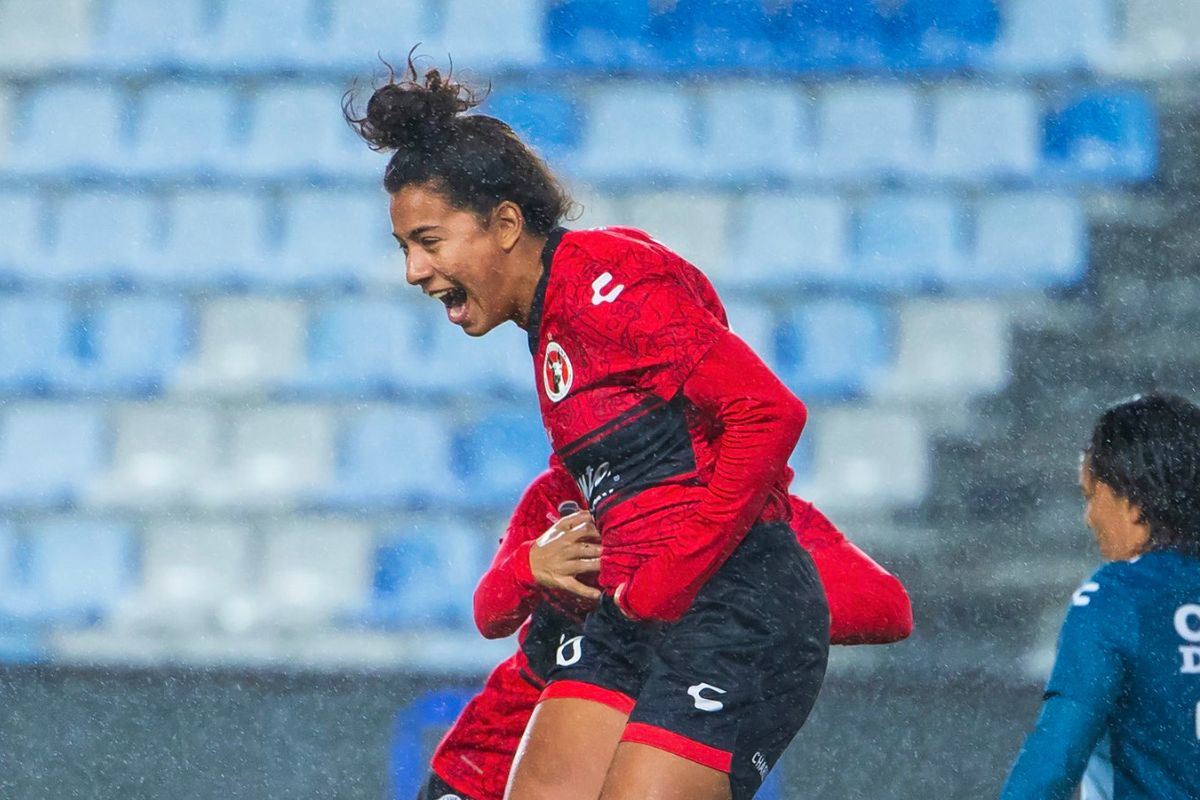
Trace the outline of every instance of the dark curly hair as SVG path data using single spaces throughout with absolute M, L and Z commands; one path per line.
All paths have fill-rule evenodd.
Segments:
M 466 114 L 484 100 L 466 85 L 431 68 L 420 77 L 410 51 L 404 76 L 399 80 L 389 64 L 387 82 L 374 90 L 363 113 L 355 112 L 353 88 L 343 99 L 343 116 L 374 151 L 395 151 L 384 173 L 384 188 L 391 194 L 411 185 L 431 184 L 441 191 L 453 207 L 472 211 L 484 218 L 502 201 L 511 201 L 521 209 L 526 224 L 535 235 L 547 236 L 569 212 L 572 203 L 566 191 L 542 159 L 501 120 L 482 114 Z
M 1146 550 L 1170 549 L 1200 557 L 1200 407 L 1180 396 L 1152 392 L 1109 407 L 1099 418 L 1084 453 L 1085 463 L 1094 478 L 1104 483 L 1140 510 L 1140 521 L 1148 526 L 1150 534 Z

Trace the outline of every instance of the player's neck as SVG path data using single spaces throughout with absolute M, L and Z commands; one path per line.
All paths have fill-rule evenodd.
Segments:
M 546 241 L 545 237 L 530 236 L 521 238 L 509 257 L 513 259 L 513 292 L 511 296 L 515 298 L 515 306 L 512 318 L 522 329 L 527 328 L 538 286 L 543 273 L 542 254 Z

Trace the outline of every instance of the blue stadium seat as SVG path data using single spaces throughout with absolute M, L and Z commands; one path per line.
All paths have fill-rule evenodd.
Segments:
M 207 173 L 217 172 L 229 162 L 231 124 L 234 117 L 235 99 L 226 85 L 178 83 L 155 84 L 140 96 L 133 156 L 134 166 L 142 172 L 176 174 L 192 177 L 196 172 Z
M 878 374 L 888 362 L 890 355 L 889 324 L 882 308 L 867 302 L 839 299 L 829 299 L 805 303 L 786 317 L 779 331 L 780 375 L 800 398 L 847 398 L 859 396 L 869 391 Z
M 1114 47 L 1117 37 L 1119 6 L 1114 0 L 1007 0 L 1003 5 L 1003 32 L 990 60 L 990 66 L 1000 71 L 1028 75 L 1052 74 L 1087 68 L 1104 61 Z
M 81 174 L 111 172 L 118 168 L 124 155 L 123 129 L 126 111 L 124 94 L 113 84 L 94 82 L 57 82 L 38 85 L 25 100 L 25 114 L 14 135 L 14 151 L 8 160 L 20 172 L 39 174 L 69 173 L 73 179 Z
M 806 283 L 842 283 L 852 278 L 849 240 L 850 214 L 843 200 L 834 196 L 765 194 L 747 196 L 739 212 L 739 218 L 732 227 L 735 238 L 731 243 L 730 251 L 739 255 L 729 282 L 767 288 L 793 288 Z
M 432 348 L 426 368 L 428 385 L 451 394 L 473 393 L 482 390 L 497 395 L 525 397 L 533 393 L 535 371 L 528 347 L 528 338 L 525 331 L 511 324 L 503 324 L 482 338 L 468 337 L 460 328 L 449 323 L 442 308 L 429 299 L 421 315 L 432 322 Z
M 435 41 L 433 20 L 428 18 L 423 0 L 337 0 L 332 5 L 328 36 L 322 43 L 316 59 L 351 66 L 360 69 L 377 66 L 376 55 L 380 54 L 398 68 L 404 67 L 402 59 L 411 43 Z M 443 54 L 424 47 L 422 52 L 429 52 L 437 61 Z
M 993 196 L 981 201 L 977 214 L 975 259 L 954 266 L 944 277 L 948 285 L 965 289 L 1037 289 L 1074 284 L 1083 278 L 1086 267 L 1086 219 L 1078 199 L 1053 193 L 1016 193 Z
M 255 94 L 251 116 L 249 141 L 245 149 L 236 154 L 237 163 L 244 171 L 269 177 L 330 174 L 343 179 L 348 172 L 378 180 L 387 161 L 369 149 L 345 122 L 342 111 L 343 86 L 335 83 L 278 83 Z
M 291 192 L 285 199 L 283 213 L 283 241 L 280 256 L 258 279 L 268 284 L 305 287 L 327 285 L 356 286 L 379 274 L 392 264 L 398 248 L 392 237 L 386 198 L 377 191 L 312 190 Z
M 973 66 L 986 60 L 1000 35 L 1001 21 L 999 0 L 909 0 L 898 4 L 887 4 L 880 21 L 886 43 L 888 65 L 894 69 L 953 69 Z
M 582 118 L 578 103 L 572 95 L 552 89 L 518 88 L 506 90 L 498 90 L 490 94 L 480 110 L 507 122 L 521 137 L 551 161 L 566 157 L 578 148 L 581 140 Z
M 770 30 L 778 53 L 776 62 L 787 69 L 805 71 L 879 70 L 887 65 L 888 52 L 883 19 L 874 0 L 845 0 L 835 3 L 806 1 L 790 3 L 772 17 Z
M 472 599 L 475 583 L 487 565 L 484 538 L 476 527 L 465 521 L 438 519 L 421 519 L 402 528 L 385 533 L 377 542 L 371 604 L 366 618 L 369 623 L 386 627 L 442 629 L 449 626 L 465 629 L 472 627 Z
M 319 503 L 336 507 L 363 508 L 384 508 L 434 502 L 455 496 L 457 487 L 451 465 L 452 455 L 451 419 L 445 414 L 430 410 L 388 406 L 367 408 L 344 421 L 337 445 L 336 473 L 333 486 L 319 494 Z
M 730 329 L 740 338 L 769 366 L 773 369 L 779 368 L 779 321 L 774 309 L 767 307 L 759 300 L 729 300 L 725 304 Z
M 188 310 L 179 302 L 161 298 L 127 295 L 110 300 L 84 314 L 77 322 L 74 339 L 76 357 L 61 369 L 55 371 L 52 380 L 58 388 L 71 391 L 150 395 L 160 393 L 187 353 L 192 325 Z
M 691 99 L 686 92 L 668 83 L 608 83 L 590 94 L 586 128 L 579 169 L 586 177 L 598 180 L 639 181 L 686 176 L 698 171 L 697 164 L 700 158 L 699 143 L 696 136 Z M 647 120 L 654 120 L 653 126 L 646 124 Z
M 496 411 L 457 433 L 456 473 L 464 488 L 463 504 L 510 509 L 515 506 L 524 488 L 545 468 L 549 455 L 548 437 L 535 410 L 524 413 Z
M 453 56 L 458 64 L 468 65 L 471 69 L 488 69 L 539 66 L 544 60 L 543 28 L 544 0 L 490 0 L 482 4 L 476 0 L 443 0 L 441 11 L 445 24 L 437 40 L 443 50 Z
M 127 525 L 83 520 L 49 521 L 35 526 L 30 532 L 25 615 L 42 621 L 78 626 L 99 622 L 134 586 L 136 557 L 133 533 Z
M 764 3 L 744 0 L 679 0 L 670 13 L 679 20 L 677 27 L 684 29 L 691 46 L 687 59 L 694 68 L 778 69 L 778 53 L 774 47 L 773 28 L 781 12 L 770 13 Z
M 859 210 L 855 262 L 855 283 L 864 286 L 912 291 L 931 285 L 954 262 L 961 261 L 966 257 L 962 247 L 962 210 L 956 201 L 943 196 L 926 194 L 913 196 L 887 195 L 871 199 Z
M 96 61 L 128 67 L 158 68 L 178 65 L 204 46 L 203 37 L 206 31 L 208 0 L 174 0 L 170 3 L 147 3 L 142 0 L 110 0 L 99 7 L 93 57 Z
M 210 43 L 204 49 L 189 53 L 190 59 L 211 66 L 227 69 L 256 71 L 271 68 L 300 66 L 317 53 L 317 38 L 319 23 L 314 3 L 304 0 L 282 4 L 271 0 L 227 0 L 221 4 L 221 10 Z
M 832 85 L 824 91 L 818 105 L 819 155 L 817 165 L 820 173 L 830 177 L 885 177 L 896 174 L 904 175 L 918 171 L 924 162 L 923 122 L 914 88 L 905 84 L 874 83 L 847 85 Z
M 69 363 L 74 351 L 72 332 L 73 313 L 70 304 L 60 299 L 34 296 L 23 294 L 0 296 L 0 391 L 7 393 L 34 393 L 44 391 L 49 387 L 51 374 Z
M 156 205 L 148 196 L 132 191 L 87 190 L 67 195 L 59 206 L 51 255 L 38 275 L 30 275 L 29 280 L 36 278 L 68 284 L 106 284 L 135 278 L 145 270 L 154 253 L 156 241 Z
M 0 278 L 8 279 L 37 272 L 37 265 L 41 260 L 43 244 L 42 231 L 42 204 L 38 196 L 31 191 L 0 191 L 0 219 L 4 219 L 4 236 L 0 238 Z
M 70 506 L 102 463 L 104 428 L 99 410 L 85 406 L 36 404 L 32 405 L 9 405 L 0 414 L 0 503 L 18 506 L 48 508 Z M 46 446 L 57 442 L 59 446 Z
M 79 64 L 86 54 L 90 43 L 92 3 L 75 0 L 5 0 L 0 6 L 0 71 L 32 72 L 36 73 Z
M 268 240 L 271 220 L 263 199 L 252 192 L 218 189 L 195 189 L 174 194 L 167 202 L 167 237 L 160 257 L 148 262 L 138 277 L 146 283 L 191 286 L 241 285 L 253 282 L 263 273 L 281 269 L 270 259 L 272 242 Z
M 557 66 L 606 70 L 637 69 L 668 69 L 685 65 L 691 44 L 687 31 L 678 30 L 678 15 L 673 15 L 669 6 L 649 0 L 564 0 L 548 5 L 546 17 L 546 38 L 552 61 Z
M 715 178 L 741 181 L 759 178 L 793 178 L 811 168 L 813 159 L 810 110 L 798 91 L 790 85 L 763 85 L 759 83 L 744 82 L 735 84 L 724 84 L 705 89 L 700 97 L 706 131 L 702 162 L 706 173 Z
M 1149 97 L 1136 91 L 1090 90 L 1074 96 L 1048 114 L 1044 122 L 1043 165 L 1056 174 L 1068 179 L 1113 182 L 1145 180 L 1153 176 L 1156 168 L 1158 149 L 1157 114 Z
M 941 90 L 936 96 L 933 157 L 928 172 L 936 177 L 969 180 L 992 179 L 1021 179 L 1031 176 L 1037 167 L 1040 131 L 1037 101 L 1032 93 L 1021 89 L 972 87 Z

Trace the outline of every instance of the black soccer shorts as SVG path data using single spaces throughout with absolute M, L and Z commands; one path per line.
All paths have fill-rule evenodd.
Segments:
M 690 609 L 675 623 L 639 623 L 626 618 L 607 595 L 585 622 L 582 634 L 562 641 L 542 699 L 572 697 L 603 703 L 630 715 L 621 740 L 649 745 L 729 774 L 734 800 L 749 800 L 807 718 L 823 683 L 829 648 L 829 612 L 823 588 L 810 556 L 800 547 L 792 530 L 781 522 L 756 526 L 702 589 Z
M 461 793 L 451 787 L 435 773 L 430 772 L 426 783 L 417 795 L 416 800 L 473 800 L 470 796 Z

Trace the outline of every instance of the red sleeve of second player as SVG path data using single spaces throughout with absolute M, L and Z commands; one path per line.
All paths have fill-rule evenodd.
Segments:
M 481 579 L 474 593 L 474 614 L 476 625 L 485 638 L 502 638 L 515 632 L 543 598 L 530 569 L 529 551 L 535 541 L 557 518 L 557 503 L 567 499 L 577 499 L 578 491 L 570 477 L 562 468 L 550 468 L 537 477 L 525 491 L 512 516 L 490 568 Z
M 913 625 L 912 610 L 908 595 L 900 581 L 853 544 L 813 505 L 792 497 L 793 523 L 800 544 L 810 553 L 825 588 L 831 616 L 831 643 L 841 645 L 894 643 L 910 636 Z

